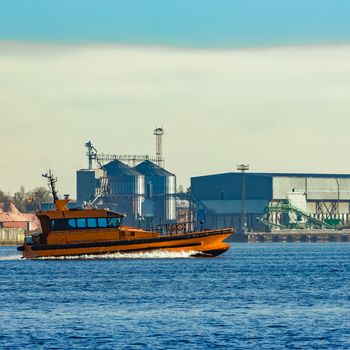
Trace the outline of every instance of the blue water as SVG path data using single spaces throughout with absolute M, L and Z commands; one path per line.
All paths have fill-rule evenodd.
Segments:
M 350 244 L 323 243 L 319 244 L 274 244 L 234 244 L 230 251 L 220 257 L 212 259 L 168 258 L 155 259 L 150 255 L 135 259 L 115 257 L 111 259 L 57 260 L 28 261 L 19 259 L 14 247 L 0 247 L 0 321 L 0 348 L 9 349 L 206 349 L 222 348 L 243 349 L 350 349 Z

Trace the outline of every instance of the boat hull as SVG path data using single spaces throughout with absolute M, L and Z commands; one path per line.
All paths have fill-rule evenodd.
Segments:
M 230 245 L 223 241 L 234 232 L 232 229 L 223 229 L 219 230 L 205 231 L 148 238 L 112 241 L 101 241 L 48 245 L 43 244 L 37 245 L 29 245 L 25 244 L 17 249 L 23 252 L 23 258 L 34 259 L 44 257 L 76 256 L 83 255 L 90 255 L 116 253 L 134 253 L 159 250 L 174 252 L 189 252 L 189 256 L 204 257 L 213 257 L 222 254 L 230 248 Z

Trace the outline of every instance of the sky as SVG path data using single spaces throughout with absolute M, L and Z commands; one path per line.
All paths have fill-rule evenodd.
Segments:
M 3 0 L 0 4 L 0 34 L 3 39 L 50 42 L 89 43 L 94 42 L 139 45 L 157 45 L 191 47 L 209 47 L 213 48 L 282 45 L 338 43 L 347 43 L 350 35 L 350 24 L 348 18 L 350 11 L 350 2 L 346 0 L 196 0 L 121 0 L 59 0 Z
M 252 171 L 350 173 L 347 157 L 350 108 L 350 23 L 347 18 L 350 8 L 349 1 L 256 1 L 159 1 L 20 1 L 12 0 L 0 2 L 0 106 L 1 134 L 0 189 L 14 193 L 23 184 L 28 190 L 45 184 L 40 174 L 51 168 L 59 179 L 58 188 L 61 194 L 70 193 L 75 196 L 75 171 L 88 165 L 83 144 L 91 139 L 99 152 L 118 154 L 155 154 L 154 127 L 164 126 L 163 150 L 167 169 L 177 175 L 178 185 L 189 186 L 189 177 L 236 170 L 236 164 L 249 163 Z

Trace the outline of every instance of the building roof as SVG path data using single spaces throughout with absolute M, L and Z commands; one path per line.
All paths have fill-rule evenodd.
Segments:
M 148 160 L 146 160 L 134 167 L 134 169 L 138 171 L 140 173 L 146 176 L 175 176 L 175 175 L 154 163 Z
M 299 177 L 328 178 L 350 178 L 350 174 L 331 174 L 309 173 L 265 173 L 251 172 L 247 171 L 245 174 L 248 176 L 274 177 Z M 230 172 L 226 173 L 222 173 L 205 175 L 192 177 L 193 179 L 198 178 L 212 177 L 219 176 L 228 176 L 230 175 L 235 176 L 239 176 L 243 173 L 239 172 Z
M 213 175 L 194 177 L 191 178 L 191 194 L 199 200 L 237 200 L 242 198 L 242 185 L 245 184 L 246 199 L 258 199 L 285 199 L 288 193 L 295 191 L 306 193 L 308 200 L 314 199 L 315 200 L 348 200 L 350 197 L 350 175 L 346 174 L 316 174 L 294 173 L 254 173 L 246 172 L 244 178 L 240 172 L 232 172 Z
M 137 171 L 124 163 L 118 160 L 113 160 L 104 166 L 104 168 L 107 172 L 108 176 L 134 176 L 134 177 L 143 175 Z
M 32 229 L 35 230 L 39 228 L 40 228 L 40 223 L 35 214 L 27 213 L 22 213 L 17 209 L 13 203 L 0 203 L 0 222 L 32 222 Z

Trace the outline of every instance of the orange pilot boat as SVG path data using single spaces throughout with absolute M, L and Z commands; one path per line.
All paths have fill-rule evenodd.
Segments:
M 84 208 L 78 209 L 68 209 L 69 199 L 58 199 L 55 185 L 56 179 L 51 175 L 44 175 L 48 178 L 54 200 L 55 210 L 41 211 L 36 214 L 41 224 L 42 232 L 27 236 L 23 245 L 16 248 L 23 253 L 23 258 L 33 259 L 45 257 L 77 256 L 116 253 L 129 253 L 159 250 L 167 251 L 188 252 L 190 256 L 207 257 L 213 257 L 223 253 L 231 246 L 223 241 L 235 231 L 231 228 L 226 228 L 211 230 L 196 230 L 193 223 L 184 223 L 164 225 L 156 230 L 150 230 L 127 226 L 123 226 L 123 219 L 125 215 L 105 209 Z

